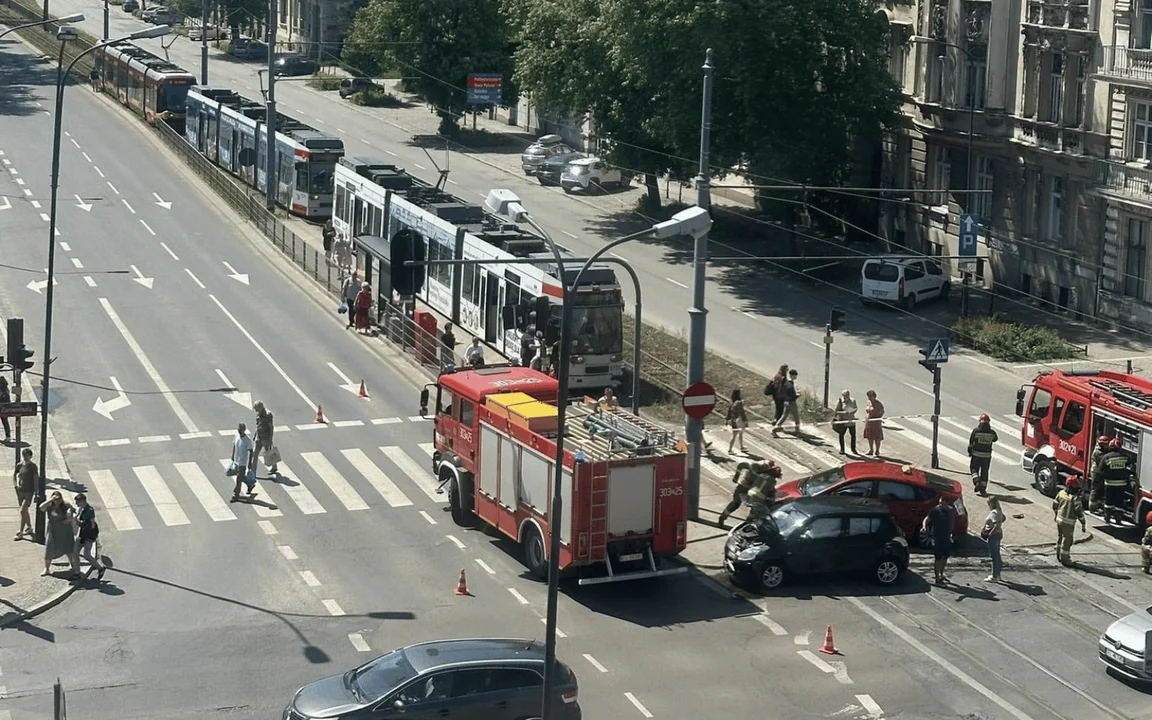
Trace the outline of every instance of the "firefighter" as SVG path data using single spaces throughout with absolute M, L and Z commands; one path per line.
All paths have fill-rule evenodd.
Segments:
M 771 461 L 754 466 L 759 479 L 748 492 L 746 499 L 750 507 L 748 519 L 754 521 L 766 516 L 770 507 L 775 503 L 776 481 L 781 474 L 781 470 Z
M 1090 457 L 1087 469 L 1089 486 L 1089 496 L 1088 507 L 1089 511 L 1095 513 L 1099 512 L 1103 505 L 1103 498 L 1104 492 L 1103 477 L 1100 472 L 1099 461 L 1112 439 L 1105 435 L 1098 436 L 1096 445 Z
M 990 418 L 988 414 L 981 414 L 978 419 L 978 423 L 971 433 L 968 446 L 968 453 L 970 457 L 970 472 L 972 476 L 975 491 L 982 496 L 986 495 L 989 471 L 992 457 L 994 443 L 998 441 L 998 436 L 990 424 Z
M 1080 494 L 1080 485 L 1079 480 L 1076 476 L 1072 476 L 1065 485 L 1064 489 L 1059 492 L 1053 503 L 1054 519 L 1057 525 L 1058 535 L 1056 551 L 1058 561 L 1065 566 L 1072 565 L 1070 553 L 1074 537 L 1074 528 L 1077 521 L 1081 524 L 1082 530 L 1086 530 L 1086 522 Z
M 1152 574 L 1152 512 L 1149 512 L 1145 518 L 1145 524 L 1146 528 L 1141 543 L 1142 569 L 1147 574 Z
M 771 480 L 771 496 L 775 495 L 775 479 L 781 473 L 773 461 L 758 464 L 740 463 L 737 467 L 737 471 L 733 479 L 735 486 L 733 492 L 732 499 L 721 513 L 718 521 L 720 525 L 724 526 L 728 517 L 744 503 L 755 490 L 757 494 L 756 502 L 763 502 L 762 498 L 767 498 L 767 492 L 761 488 L 767 481 Z
M 1126 495 L 1132 474 L 1129 456 L 1122 451 L 1120 437 L 1115 437 L 1110 440 L 1107 451 L 1100 458 L 1100 475 L 1102 475 L 1105 495 L 1104 502 L 1104 516 L 1106 523 L 1112 523 L 1114 516 L 1118 525 L 1127 512 L 1126 503 Z

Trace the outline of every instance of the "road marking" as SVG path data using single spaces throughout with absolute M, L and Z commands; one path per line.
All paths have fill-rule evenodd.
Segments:
M 266 518 L 277 517 L 282 517 L 283 513 L 277 507 L 257 502 L 249 502 L 255 510 L 258 517 Z M 221 458 L 219 462 L 222 468 L 226 470 L 231 466 L 231 458 Z
M 105 297 L 99 300 L 104 309 L 149 376 L 153 381 L 171 408 L 188 432 L 196 432 L 198 428 L 184 409 L 163 379 L 144 353 L 142 347 L 138 344 L 116 312 Z
M 294 550 L 290 546 L 286 545 L 280 545 L 278 547 L 282 555 L 286 560 L 293 561 L 298 559 L 298 556 Z
M 855 696 L 857 701 L 868 714 L 868 717 L 874 720 L 883 717 L 883 710 L 869 694 L 859 694 Z
M 179 257 L 163 242 L 159 243 L 168 253 L 173 259 L 178 261 Z M 145 224 L 146 228 L 148 226 Z M 150 232 L 152 230 L 149 228 Z
M 321 602 L 333 617 L 345 616 L 345 613 L 338 603 L 333 599 L 326 599 Z
M 80 146 L 74 138 L 69 138 L 72 143 L 73 143 L 75 147 L 80 148 Z
M 326 124 L 325 121 L 320 118 L 316 117 L 313 118 L 318 122 L 322 124 Z
M 669 282 L 675 285 L 684 289 L 688 289 L 688 286 L 674 279 L 670 278 L 664 278 Z
M 445 537 L 449 540 L 459 548 L 459 549 L 464 550 L 466 547 L 464 543 L 453 535 L 450 534 Z
M 827 674 L 831 674 L 835 672 L 834 668 L 822 659 L 818 657 L 809 650 L 800 650 L 796 653 L 821 671 Z
M 421 170 L 427 170 L 427 168 L 423 166 L 418 163 L 413 163 L 414 167 Z
M 367 145 L 371 145 L 372 144 L 369 140 L 361 138 L 360 141 L 365 144 Z
M 367 642 L 366 642 L 361 633 L 352 633 L 348 635 L 348 637 L 355 650 L 359 652 L 369 652 L 372 650 Z
M 764 625 L 776 636 L 783 636 L 788 634 L 784 628 L 765 614 L 759 613 L 752 616 L 757 620 L 757 621 Z
M 934 397 L 933 393 L 917 385 L 907 382 L 901 381 L 903 385 L 913 390 L 930 397 Z
M 387 150 L 386 148 L 386 153 L 390 155 L 395 157 L 396 155 L 396 153 L 390 150 Z
M 347 131 L 342 128 L 337 127 L 336 129 L 338 133 L 345 134 Z
M 50 216 L 46 213 L 41 212 L 40 215 L 42 221 L 46 222 L 50 222 L 51 220 Z
M 333 427 L 341 428 L 346 427 L 357 427 L 364 426 L 364 421 L 360 420 L 345 420 L 341 421 L 337 421 L 332 423 Z
M 320 587 L 321 583 L 311 571 L 304 570 L 299 572 L 299 574 L 303 581 L 310 587 Z
M 258 521 L 258 525 L 266 535 L 274 535 L 278 534 L 277 530 L 271 522 L 266 520 L 261 520 L 263 521 Z
M 212 483 L 196 462 L 182 462 L 174 464 L 176 469 L 189 489 L 197 499 L 213 521 L 217 522 L 235 520 L 236 516 L 225 501 L 220 497 Z
M 151 235 L 155 236 L 156 234 L 154 230 L 149 226 L 147 222 L 140 218 L 140 222 L 143 226 Z
M 476 558 L 475 561 L 480 567 L 490 575 L 495 575 L 495 570 L 493 569 L 484 561 L 482 559 Z
M 458 183 L 450 178 L 447 179 L 448 183 L 455 185 L 458 185 Z
M 420 449 L 424 452 L 431 458 L 434 453 L 434 443 L 419 443 L 418 445 Z
M 295 482 L 295 484 L 283 483 L 277 483 L 283 488 L 290 498 L 300 509 L 302 513 L 308 515 L 325 513 L 326 511 L 313 494 L 303 485 L 299 475 L 294 472 L 282 461 L 279 465 L 281 470 L 278 474 L 282 477 Z
M 214 295 L 210 294 L 209 296 L 233 323 L 249 340 L 253 345 L 265 358 L 297 394 L 298 396 L 302 398 L 311 410 L 317 407 L 299 387 L 287 374 L 281 367 L 272 357 L 251 335 Z
M 217 435 L 223 437 L 227 437 L 233 435 L 237 431 L 229 429 L 217 430 Z
M 99 167 L 94 165 L 94 170 L 99 174 L 101 178 L 105 178 L 105 174 L 101 171 Z
M 97 447 L 110 447 L 130 444 L 130 439 L 124 438 L 120 439 L 114 439 L 97 441 Z
M 368 505 L 364 500 L 322 453 L 316 452 L 308 452 L 300 454 L 304 460 L 330 489 L 333 493 L 349 511 L 362 510 L 368 510 Z
M 340 451 L 346 460 L 370 483 L 391 507 L 405 507 L 413 504 L 403 492 L 379 467 L 374 464 L 361 449 L 347 449 Z
M 92 160 L 87 153 L 82 151 L 82 155 L 86 160 L 87 161 L 91 163 L 93 161 Z
M 173 494 L 164 481 L 156 467 L 151 465 L 134 467 L 133 470 L 166 526 L 186 525 L 191 522 L 181 508 Z
M 68 242 L 61 241 L 59 244 L 62 251 L 67 252 L 71 252 L 71 248 Z
M 83 269 L 83 265 L 80 259 L 74 257 L 69 259 L 76 269 Z
M 323 423 L 309 423 L 305 424 L 300 424 L 295 426 L 296 429 L 303 431 L 308 430 L 323 429 L 328 427 L 328 425 Z
M 845 599 L 886 629 L 965 684 L 1006 711 L 1017 720 L 1033 720 L 1031 717 L 979 682 L 871 608 L 859 599 L 854 597 L 845 597 Z
M 111 518 L 119 531 L 138 530 L 141 526 L 126 497 L 112 473 L 107 470 L 94 470 L 89 472 L 90 479 L 101 499 L 105 513 Z
M 529 601 L 515 588 L 507 588 L 510 593 L 517 600 L 519 604 L 524 605 L 528 605 Z
M 179 438 L 183 440 L 196 439 L 209 438 L 213 436 L 210 431 L 193 431 L 195 432 L 180 433 Z
M 60 446 L 62 450 L 81 449 L 86 449 L 88 446 L 88 442 L 75 442 L 71 443 L 67 443 Z
M 579 239 L 577 238 L 579 237 L 572 233 L 562 229 L 562 233 L 567 236 L 573 239 Z
M 607 673 L 608 669 L 605 667 L 590 654 L 585 653 L 583 656 L 595 669 L 602 673 Z
M 40 201 L 33 200 L 31 202 L 30 200 L 30 205 L 35 209 L 40 209 L 41 205 Z
M 611 252 L 610 251 L 609 255 L 618 259 L 625 260 L 627 259 L 617 253 Z
M 28 197 L 32 196 L 33 194 L 31 190 L 27 188 L 23 188 L 23 193 Z
M 558 638 L 566 638 L 567 635 L 557 627 L 555 631 Z M 541 623 L 547 624 L 547 618 L 541 618 Z
M 427 520 L 429 524 L 436 525 L 437 521 L 430 516 L 426 511 L 420 509 L 419 514 Z
M 430 417 L 417 415 L 418 416 L 409 416 L 407 419 L 411 422 L 419 422 L 428 421 L 432 419 Z
M 186 268 L 185 267 L 185 271 L 192 279 L 201 289 L 206 289 L 206 287 L 193 273 L 190 269 Z
M 794 644 L 797 645 L 807 646 L 809 644 L 811 632 L 810 630 L 806 630 L 794 636 Z
M 126 207 L 132 214 L 136 214 L 136 212 L 128 202 L 126 199 L 122 198 L 122 202 Z
M 372 419 L 371 422 L 372 425 L 376 425 L 395 424 L 403 422 L 403 419 L 399 417 L 392 418 L 382 418 Z
M 442 504 L 448 501 L 446 494 L 436 494 L 438 484 L 429 471 L 417 463 L 403 450 L 393 445 L 379 448 L 390 461 L 398 467 L 414 481 L 425 493 L 431 499 L 438 504 Z
M 119 196 L 120 192 L 110 181 L 106 181 L 108 186 L 117 194 L 118 194 Z
M 634 694 L 630 692 L 627 692 L 623 694 L 645 718 L 652 718 L 654 717 L 640 701 L 636 698 Z

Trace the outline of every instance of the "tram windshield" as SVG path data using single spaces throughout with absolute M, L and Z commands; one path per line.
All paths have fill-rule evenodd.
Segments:
M 161 83 L 158 88 L 157 109 L 162 112 L 165 111 L 177 113 L 185 112 L 188 93 L 191 88 L 191 84 L 180 84 L 169 82 L 165 83 Z
M 304 166 L 306 170 L 298 180 L 305 180 L 304 186 L 296 188 L 307 193 L 316 195 L 329 194 L 333 193 L 335 167 L 335 163 L 314 161 L 300 164 Z
M 573 321 L 575 345 L 575 351 L 581 354 L 600 355 L 617 355 L 623 353 L 622 300 L 619 291 L 590 294 L 586 296 L 577 295 L 573 308 Z

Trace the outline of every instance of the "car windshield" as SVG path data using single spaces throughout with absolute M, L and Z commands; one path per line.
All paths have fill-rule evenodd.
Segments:
M 589 306 L 573 305 L 573 318 L 575 330 L 575 352 L 582 354 L 601 354 L 614 355 L 623 353 L 622 303 L 618 293 L 613 293 L 614 304 Z
M 798 488 L 801 494 L 806 496 L 815 495 L 825 491 L 839 483 L 845 480 L 845 475 L 842 467 L 837 467 L 811 476 L 798 482 Z
M 393 651 L 345 674 L 345 684 L 362 702 L 370 702 L 380 699 L 417 675 L 416 671 L 410 664 L 402 651 Z
M 808 515 L 794 505 L 786 504 L 777 507 L 759 521 L 762 536 L 786 536 L 808 519 Z
M 864 277 L 869 280 L 888 282 L 894 282 L 898 280 L 899 276 L 899 270 L 897 265 L 891 263 L 879 262 L 865 263 L 864 270 Z

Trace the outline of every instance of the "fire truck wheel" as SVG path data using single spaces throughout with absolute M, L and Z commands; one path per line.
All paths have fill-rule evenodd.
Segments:
M 1038 460 L 1034 468 L 1034 474 L 1035 484 L 1038 490 L 1044 495 L 1048 497 L 1056 497 L 1058 490 L 1058 483 L 1056 471 L 1052 463 L 1046 460 Z
M 524 561 L 530 575 L 537 580 L 546 580 L 548 571 L 548 566 L 544 542 L 540 532 L 532 524 L 525 529 L 522 546 L 524 554 Z
M 458 481 L 454 479 L 448 484 L 448 490 L 450 510 L 452 518 L 455 524 L 460 527 L 471 527 L 471 516 L 463 507 Z

